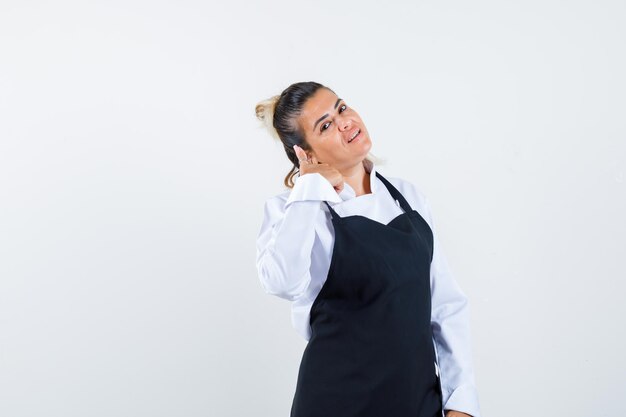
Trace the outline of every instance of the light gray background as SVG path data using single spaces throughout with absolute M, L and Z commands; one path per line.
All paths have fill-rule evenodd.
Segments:
M 4 0 L 0 9 L 0 416 L 288 416 L 304 341 L 291 328 L 289 302 L 264 294 L 255 271 L 255 244 L 265 200 L 280 192 L 289 165 L 280 145 L 261 129 L 254 116 L 254 105 L 295 82 L 313 80 L 329 85 L 360 113 L 373 137 L 372 153 L 386 160 L 380 172 L 412 181 L 430 198 L 448 260 L 470 302 L 476 376 L 483 416 L 610 416 L 624 410 L 626 338 L 624 334 L 626 109 L 625 5 L 623 1 L 498 1 L 398 2 L 328 1 L 216 2 L 164 1 L 40 2 Z

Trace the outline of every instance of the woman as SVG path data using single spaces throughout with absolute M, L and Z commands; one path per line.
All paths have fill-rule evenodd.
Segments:
M 279 95 L 256 105 L 256 115 L 281 142 L 293 167 L 283 182 L 290 190 L 266 200 L 263 223 L 257 241 L 257 266 L 261 282 L 266 292 L 292 301 L 292 323 L 308 342 L 301 360 L 290 417 L 455 417 L 480 416 L 471 358 L 468 301 L 451 274 L 438 243 L 427 198 L 409 181 L 380 175 L 368 154 L 372 145 L 370 136 L 359 114 L 329 88 L 315 82 L 293 83 Z

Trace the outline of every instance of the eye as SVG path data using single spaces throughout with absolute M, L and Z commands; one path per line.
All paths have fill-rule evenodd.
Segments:
M 322 131 L 322 132 L 328 128 L 331 122 L 327 122 L 322 125 L 320 130 Z M 341 113 L 347 109 L 347 106 L 344 104 L 343 104 L 340 106 L 339 113 Z

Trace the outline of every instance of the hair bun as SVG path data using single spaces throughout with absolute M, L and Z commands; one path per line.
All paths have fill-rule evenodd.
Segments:
M 272 137 L 278 140 L 280 140 L 278 133 L 273 125 L 273 118 L 276 105 L 281 95 L 276 95 L 269 98 L 258 103 L 255 108 L 256 116 L 263 124 Z

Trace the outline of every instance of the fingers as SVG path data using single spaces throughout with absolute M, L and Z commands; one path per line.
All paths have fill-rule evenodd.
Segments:
M 294 145 L 293 147 L 297 157 L 300 162 L 301 163 L 305 162 L 305 163 L 309 162 L 308 160 L 308 156 L 307 156 L 305 151 L 297 145 Z
M 309 158 L 305 151 L 297 145 L 294 145 L 293 147 L 297 157 L 299 159 L 300 163 L 306 163 L 317 164 L 318 162 L 315 156 L 311 156 L 311 158 Z

